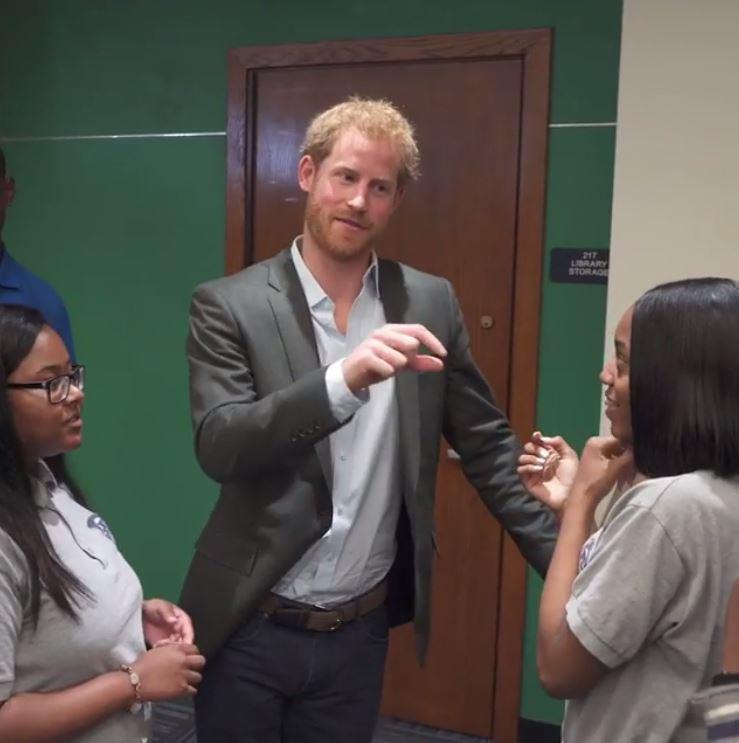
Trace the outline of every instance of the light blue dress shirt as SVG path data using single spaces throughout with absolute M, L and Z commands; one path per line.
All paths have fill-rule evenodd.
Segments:
M 395 534 L 401 500 L 397 409 L 394 378 L 369 387 L 360 400 L 345 385 L 341 363 L 364 339 L 387 322 L 379 293 L 377 258 L 375 254 L 363 279 L 362 288 L 350 311 L 345 335 L 338 330 L 334 317 L 334 305 L 301 258 L 299 237 L 292 245 L 292 256 L 310 311 L 321 365 L 327 365 L 326 386 L 333 413 L 340 420 L 352 419 L 329 437 L 333 471 L 332 495 L 333 505 L 333 520 L 330 528 L 316 544 L 312 546 L 274 588 L 275 592 L 289 599 L 328 608 L 368 592 L 385 577 L 395 558 Z

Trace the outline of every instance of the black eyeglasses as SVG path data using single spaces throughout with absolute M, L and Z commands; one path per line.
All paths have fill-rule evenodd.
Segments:
M 85 365 L 75 365 L 70 373 L 57 376 L 51 379 L 41 382 L 13 383 L 7 383 L 6 387 L 12 389 L 46 389 L 48 400 L 50 404 L 61 404 L 67 399 L 71 385 L 83 392 L 85 385 Z

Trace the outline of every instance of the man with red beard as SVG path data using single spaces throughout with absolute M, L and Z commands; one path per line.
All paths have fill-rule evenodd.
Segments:
M 410 181 L 417 176 L 419 156 L 411 125 L 390 102 L 350 99 L 318 115 L 307 129 L 297 180 L 307 199 L 302 236 L 278 256 L 197 288 L 192 301 L 188 353 L 196 452 L 203 470 L 221 485 L 220 497 L 201 536 L 183 589 L 182 604 L 195 621 L 198 645 L 210 659 L 195 703 L 199 743 L 343 743 L 371 742 L 379 705 L 389 625 L 414 620 L 421 659 L 425 654 L 429 632 L 434 496 L 441 433 L 458 452 L 473 485 L 534 567 L 543 573 L 549 561 L 556 535 L 554 518 L 524 490 L 516 473 L 518 443 L 471 357 L 468 337 L 453 289 L 446 280 L 376 256 L 374 248 Z

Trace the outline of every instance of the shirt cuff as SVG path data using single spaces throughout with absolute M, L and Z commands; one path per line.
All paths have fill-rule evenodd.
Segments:
M 359 408 L 369 400 L 369 391 L 365 388 L 356 395 L 347 387 L 344 377 L 342 367 L 343 358 L 327 367 L 325 378 L 325 382 L 331 410 L 337 421 L 343 422 L 356 413 Z
M 570 630 L 585 649 L 598 660 L 612 670 L 622 664 L 624 660 L 618 652 L 599 637 L 588 624 L 582 615 L 577 597 L 572 596 L 566 606 L 566 620 Z

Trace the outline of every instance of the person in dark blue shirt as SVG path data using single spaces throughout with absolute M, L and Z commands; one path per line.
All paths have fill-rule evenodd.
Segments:
M 2 234 L 7 209 L 15 196 L 15 180 L 6 174 L 6 164 L 4 152 L 0 148 L 0 304 L 20 304 L 38 309 L 52 328 L 61 336 L 72 358 L 76 359 L 70 322 L 64 302 L 52 286 L 19 263 L 10 255 L 2 239 Z

